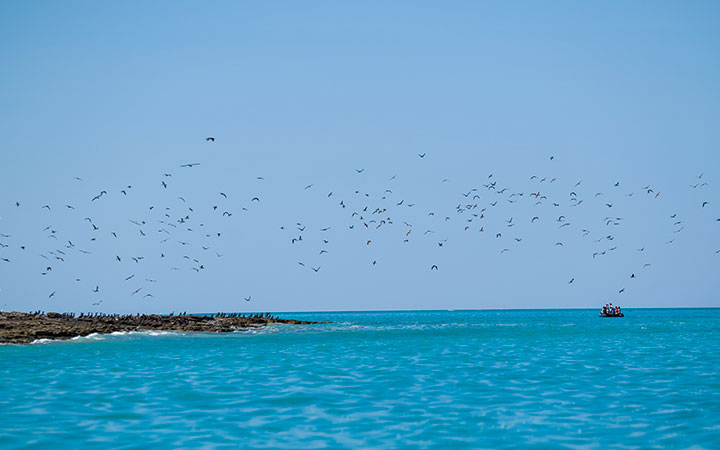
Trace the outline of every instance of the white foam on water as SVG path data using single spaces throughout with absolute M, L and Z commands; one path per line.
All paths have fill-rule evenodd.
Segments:
M 168 331 L 148 330 L 146 331 L 142 331 L 137 333 L 145 334 L 151 336 L 158 336 L 172 334 L 172 332 Z

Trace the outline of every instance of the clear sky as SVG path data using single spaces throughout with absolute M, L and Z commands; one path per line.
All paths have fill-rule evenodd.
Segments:
M 597 2 L 187 2 L 3 1 L 0 8 L 0 234 L 0 305 L 0 309 L 127 312 L 598 307 L 609 300 L 629 307 L 719 306 L 720 187 L 720 4 L 711 1 Z

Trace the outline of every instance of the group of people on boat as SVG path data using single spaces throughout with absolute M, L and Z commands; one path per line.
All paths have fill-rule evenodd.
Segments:
M 612 303 L 609 303 L 602 307 L 601 315 L 604 316 L 622 316 L 621 307 L 619 306 L 615 306 L 614 307 Z

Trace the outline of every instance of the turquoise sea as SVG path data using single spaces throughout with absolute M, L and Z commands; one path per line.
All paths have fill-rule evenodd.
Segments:
M 599 318 L 597 310 L 546 310 L 283 313 L 281 317 L 333 321 L 329 325 L 283 326 L 230 334 L 136 333 L 88 337 L 62 342 L 0 347 L 0 448 L 434 448 L 720 448 L 720 309 L 626 309 L 624 318 Z

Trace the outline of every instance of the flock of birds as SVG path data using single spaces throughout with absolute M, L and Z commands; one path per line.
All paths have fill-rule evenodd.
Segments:
M 499 254 L 510 252 L 526 238 L 514 232 L 519 223 L 532 227 L 547 221 L 554 223 L 558 239 L 553 238 L 552 247 L 564 247 L 571 236 L 592 240 L 597 247 L 591 254 L 593 259 L 605 257 L 617 250 L 615 230 L 623 225 L 624 218 L 612 213 L 619 196 L 631 199 L 641 196 L 647 201 L 659 200 L 663 193 L 648 184 L 628 193 L 618 181 L 608 184 L 609 192 L 588 192 L 580 180 L 570 183 L 564 198 L 550 195 L 561 181 L 556 176 L 529 175 L 529 189 L 517 191 L 503 185 L 492 172 L 484 176 L 484 181 L 459 193 L 457 198 L 447 201 L 452 206 L 439 210 L 418 210 L 426 207 L 392 193 L 397 176 L 389 177 L 381 192 L 366 192 L 359 189 L 341 193 L 331 191 L 321 194 L 332 208 L 336 208 L 346 222 L 310 229 L 299 220 L 292 225 L 277 224 L 290 246 L 302 246 L 307 258 L 296 262 L 299 268 L 317 273 L 322 270 L 321 260 L 331 251 L 329 232 L 338 229 L 360 234 L 360 245 L 370 248 L 376 246 L 382 234 L 390 233 L 401 245 L 409 245 L 418 237 L 433 241 L 432 245 L 442 249 L 448 241 L 446 228 L 453 227 L 467 233 L 479 233 L 501 244 Z M 106 216 L 92 217 L 93 208 L 115 196 L 128 197 L 134 192 L 131 184 L 111 192 L 103 188 L 80 204 L 25 205 L 20 198 L 10 208 L 20 213 L 25 207 L 45 209 L 48 224 L 42 226 L 42 242 L 22 242 L 0 228 L 0 264 L 11 265 L 16 261 L 8 255 L 11 249 L 20 250 L 16 255 L 37 260 L 39 277 L 51 278 L 59 265 L 70 264 L 76 258 L 94 254 L 98 241 L 118 241 L 116 253 L 100 256 L 104 261 L 111 260 L 125 271 L 122 282 L 127 286 L 127 296 L 153 300 L 158 279 L 145 271 L 144 263 L 147 258 L 163 261 L 169 270 L 202 272 L 211 265 L 206 261 L 221 259 L 226 248 L 223 240 L 226 227 L 207 225 L 222 220 L 232 220 L 233 213 L 227 192 L 218 192 L 216 200 L 199 208 L 189 204 L 182 195 L 162 198 L 163 206 L 151 204 L 138 217 L 128 219 L 129 229 L 121 231 L 105 220 Z M 590 204 L 601 209 L 601 232 L 577 225 L 570 219 L 573 209 Z M 59 209 L 73 213 L 84 211 L 76 217 L 82 239 L 74 240 L 52 225 L 53 214 Z M 99 294 L 103 291 L 100 283 L 75 277 L 74 282 L 88 284 L 91 307 L 100 308 L 103 302 Z M 668 212 L 668 219 L 675 237 L 684 231 L 685 221 L 675 212 Z M 158 189 L 166 193 L 171 191 L 174 173 L 168 170 L 158 179 Z M 262 206 L 261 194 L 248 196 L 242 208 L 246 212 Z M 689 186 L 701 192 L 709 185 L 702 173 Z M 498 220 L 496 212 L 508 205 L 514 207 L 515 214 Z M 177 166 L 181 171 L 195 171 L 201 162 L 190 162 Z M 697 208 L 708 209 L 713 206 L 708 198 L 697 202 Z M 432 272 L 441 270 L 441 263 L 430 261 L 426 269 Z M 648 270 L 653 265 L 646 261 L 637 271 Z M 355 176 L 363 176 L 365 168 L 355 168 Z M 314 184 L 307 184 L 303 191 L 318 190 Z M 374 267 L 379 264 L 376 256 L 367 262 Z M 47 296 L 52 300 L 59 292 L 53 289 Z M 626 274 L 629 280 L 637 278 L 636 271 Z M 75 176 L 73 183 L 85 183 L 83 178 Z M 206 143 L 215 143 L 215 137 L 206 137 Z M 419 152 L 417 158 L 424 160 L 428 154 Z M 567 284 L 574 284 L 575 278 L 568 275 Z M 121 241 L 128 234 L 134 242 Z M 618 286 L 618 295 L 625 291 L 625 286 Z M 665 242 L 668 246 L 675 241 L 674 237 Z M 248 295 L 243 301 L 250 302 L 253 296 Z M 644 252 L 646 247 L 639 247 L 636 252 Z M 413 211 L 412 221 L 406 211 Z M 260 184 L 264 177 L 256 177 Z

